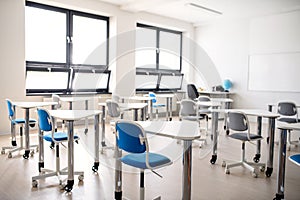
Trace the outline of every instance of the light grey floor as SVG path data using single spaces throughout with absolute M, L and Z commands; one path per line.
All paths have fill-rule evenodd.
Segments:
M 77 126 L 76 132 L 82 137 L 79 145 L 75 144 L 75 170 L 84 170 L 85 175 L 83 182 L 79 182 L 76 176 L 74 187 L 71 194 L 67 194 L 60 189 L 57 178 L 54 177 L 39 181 L 38 188 L 32 188 L 31 183 L 31 177 L 38 174 L 38 155 L 36 154 L 27 160 L 22 159 L 23 152 L 13 154 L 13 158 L 7 158 L 7 155 L 0 155 L 0 200 L 27 199 L 41 199 L 45 200 L 60 199 L 72 199 L 76 200 L 85 199 L 91 200 L 96 199 L 104 199 L 109 200 L 114 199 L 114 160 L 112 150 L 106 150 L 101 154 L 100 159 L 99 174 L 93 173 L 91 169 L 93 165 L 93 126 L 90 126 L 87 136 L 84 136 L 82 127 Z M 270 178 L 266 178 L 263 172 L 259 174 L 258 178 L 253 178 L 249 171 L 241 167 L 233 168 L 230 175 L 225 174 L 221 165 L 223 160 L 240 160 L 241 143 L 227 137 L 222 129 L 223 125 L 220 121 L 220 130 L 218 149 L 218 159 L 215 165 L 211 165 L 209 161 L 211 157 L 211 144 L 208 139 L 208 144 L 199 149 L 199 142 L 193 142 L 192 185 L 192 199 L 196 200 L 217 199 L 229 199 L 233 200 L 244 199 L 273 199 L 276 192 L 276 186 L 278 146 L 275 144 L 274 163 L 274 172 Z M 146 194 L 146 199 L 153 199 L 159 196 L 163 199 L 170 200 L 181 199 L 182 161 L 181 155 L 182 149 L 181 144 L 176 141 L 164 138 L 150 137 L 150 147 L 153 151 L 157 151 L 165 154 L 173 159 L 174 164 L 156 171 L 164 177 L 160 178 L 151 172 L 147 173 L 145 178 Z M 287 160 L 286 165 L 285 199 L 292 200 L 300 200 L 300 168 L 288 161 Z M 131 168 L 123 166 L 123 194 L 124 198 L 134 200 L 139 198 L 139 174 Z M 53 169 L 55 156 L 54 151 L 48 148 L 48 143 L 45 143 L 45 166 Z M 252 159 L 255 152 L 255 145 L 247 144 L 246 148 L 248 160 Z M 61 147 L 61 162 L 62 166 L 66 166 L 67 160 L 66 148 Z M 106 127 L 108 144 L 113 144 L 113 136 L 111 129 L 108 124 Z M 9 145 L 10 143 L 9 135 L 0 136 L 0 146 Z M 262 155 L 261 162 L 266 161 L 266 140 L 262 141 Z M 31 133 L 31 144 L 37 143 L 37 133 Z M 299 153 L 300 148 L 296 147 L 291 149 L 287 156 L 295 153 Z

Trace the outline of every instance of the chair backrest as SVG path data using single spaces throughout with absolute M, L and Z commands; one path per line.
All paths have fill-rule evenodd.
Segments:
M 187 89 L 188 97 L 192 100 L 194 100 L 199 97 L 199 94 L 197 90 L 195 85 L 193 84 L 189 84 L 187 85 Z
M 144 131 L 142 127 L 135 123 L 130 121 L 118 121 L 116 124 L 116 136 L 117 146 L 121 149 L 131 153 L 142 153 L 146 151 L 148 151 L 148 145 L 146 136 Z
M 152 103 L 156 103 L 157 102 L 156 95 L 155 93 L 151 92 L 149 92 L 149 97 L 151 97 L 151 99 Z
M 11 101 L 12 100 L 6 99 L 7 104 L 8 108 L 8 111 L 9 119 L 13 119 L 12 118 L 14 115 L 14 107 Z
M 57 105 L 55 105 L 55 109 L 57 109 L 61 108 L 61 104 L 59 95 L 55 94 L 52 94 L 52 101 L 57 103 Z
M 181 101 L 180 106 L 179 116 L 181 117 L 184 116 L 196 116 L 197 109 L 196 105 L 197 106 L 195 102 L 189 99 L 185 99 Z
M 108 111 L 108 115 L 111 117 L 115 118 L 120 116 L 121 114 L 119 106 L 117 102 L 113 100 L 109 99 L 107 101 L 106 99 L 106 104 Z
M 198 101 L 208 102 L 211 101 L 210 97 L 202 95 L 198 97 Z M 211 106 L 200 106 L 200 109 L 207 109 Z
M 278 105 L 278 112 L 280 115 L 287 116 L 293 116 L 297 115 L 297 108 L 295 103 L 291 102 L 279 102 Z
M 112 100 L 118 103 L 120 102 L 120 96 L 116 94 L 112 94 Z
M 45 131 L 52 131 L 52 124 L 53 122 L 51 117 L 49 113 L 46 109 L 42 108 L 37 108 L 38 117 L 38 121 L 40 130 Z
M 249 124 L 247 116 L 244 113 L 240 112 L 228 112 L 227 115 L 227 125 L 229 129 L 236 131 L 248 131 L 249 133 L 249 128 L 248 124 Z

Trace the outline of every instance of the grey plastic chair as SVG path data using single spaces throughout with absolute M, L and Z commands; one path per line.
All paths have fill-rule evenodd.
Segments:
M 242 152 L 241 161 L 234 163 L 228 164 L 224 161 L 222 165 L 225 169 L 225 174 L 230 174 L 230 168 L 236 167 L 238 166 L 242 166 L 248 169 L 252 172 L 252 176 L 256 178 L 258 174 L 255 167 L 259 167 L 262 172 L 265 170 L 265 164 L 261 163 L 255 163 L 246 161 L 245 154 L 245 143 L 260 140 L 264 139 L 263 138 L 263 137 L 259 135 L 250 133 L 250 131 L 249 122 L 247 117 L 244 113 L 240 112 L 230 112 L 228 113 L 227 114 L 227 124 L 228 128 L 232 131 L 229 132 L 232 132 L 228 137 L 238 140 L 242 141 Z
M 278 119 L 278 121 L 280 121 L 290 123 L 296 123 L 300 122 L 299 118 L 298 120 L 298 115 L 297 108 L 296 104 L 292 102 L 279 102 L 278 104 L 277 111 L 280 116 Z M 288 132 L 287 149 L 289 152 L 292 144 L 293 145 L 297 146 L 299 142 L 300 141 L 292 141 L 291 138 L 291 131 L 289 130 Z
M 211 114 L 211 111 L 209 110 L 209 106 L 199 106 L 199 111 L 200 117 L 201 115 L 204 119 L 205 117 L 206 123 L 206 131 L 208 131 L 208 124 L 209 118 L 209 114 Z M 211 101 L 210 97 L 206 96 L 199 96 L 198 99 L 198 101 L 210 102 Z

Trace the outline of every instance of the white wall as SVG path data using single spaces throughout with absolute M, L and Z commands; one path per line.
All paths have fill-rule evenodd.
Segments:
M 281 100 L 290 100 L 300 104 L 300 93 L 285 92 L 251 91 L 248 88 L 248 56 L 254 53 L 269 52 L 267 53 L 293 51 L 300 51 L 299 32 L 300 28 L 299 17 L 299 11 L 294 12 L 279 14 L 251 19 L 229 19 L 212 23 L 198 27 L 195 32 L 196 41 L 204 48 L 215 64 L 220 74 L 222 80 L 228 78 L 233 81 L 233 86 L 232 91 L 236 93 L 234 100 L 234 106 L 238 108 L 256 108 L 267 109 L 267 103 L 276 103 Z M 272 71 L 265 81 L 272 78 Z M 286 24 L 287 20 L 290 23 Z
M 9 133 L 9 124 L 6 105 L 5 98 L 9 98 L 13 100 L 31 100 L 42 101 L 43 97 L 26 97 L 25 88 L 25 13 L 24 0 L 0 0 L 0 24 L 1 28 L 0 37 L 0 53 L 1 57 L 0 62 L 0 89 L 0 108 L 1 112 L 0 119 L 0 134 Z M 111 17 L 110 30 L 110 37 L 113 38 L 118 35 L 126 36 L 127 32 L 135 30 L 136 22 L 140 22 L 149 23 L 164 27 L 173 28 L 182 31 L 189 37 L 193 37 L 194 28 L 191 24 L 181 21 L 149 14 L 147 13 L 131 13 L 120 10 L 118 7 L 95 0 L 37 0 L 36 2 L 92 13 Z M 134 54 L 126 51 L 134 49 L 134 40 L 128 40 L 118 37 L 112 45 L 111 59 L 112 78 L 111 91 L 116 92 L 121 95 L 129 95 L 134 92 L 135 80 L 134 81 L 135 69 L 134 63 L 135 59 Z M 21 111 L 17 111 L 19 116 L 23 116 Z M 123 79 L 125 75 L 127 78 Z M 126 56 L 120 57 L 125 54 Z

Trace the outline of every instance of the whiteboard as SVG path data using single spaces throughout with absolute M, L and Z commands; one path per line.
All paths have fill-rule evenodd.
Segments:
M 250 55 L 249 58 L 248 84 L 248 89 L 256 91 L 265 91 L 288 92 L 300 92 L 300 52 L 295 52 L 291 53 L 284 53 L 268 54 Z

